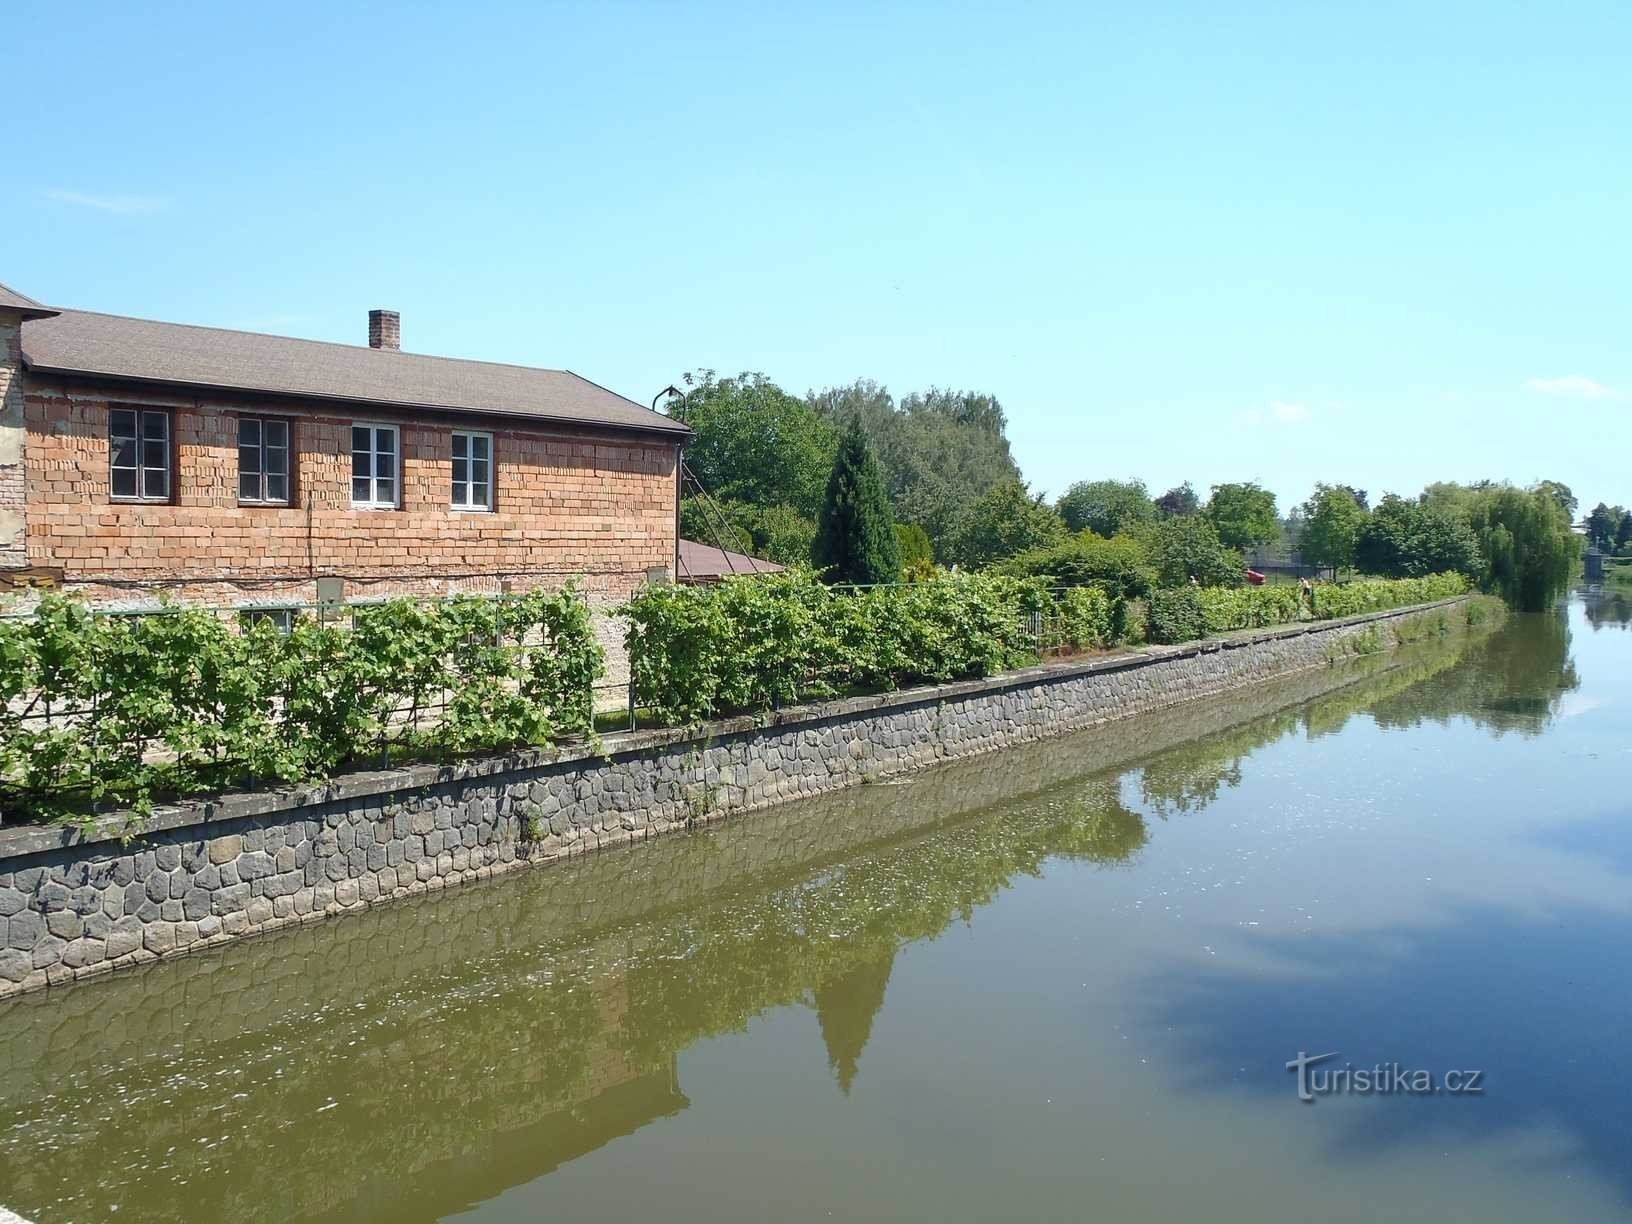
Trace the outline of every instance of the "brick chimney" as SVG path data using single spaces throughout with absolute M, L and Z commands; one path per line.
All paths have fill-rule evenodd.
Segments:
M 397 311 L 384 309 L 374 309 L 369 312 L 369 344 L 370 348 L 396 351 L 400 350 L 400 315 Z

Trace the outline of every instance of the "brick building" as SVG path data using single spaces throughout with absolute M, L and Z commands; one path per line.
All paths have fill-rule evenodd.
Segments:
M 367 348 L 49 308 L 0 286 L 0 573 L 10 570 L 12 584 L 59 585 L 97 602 L 142 605 L 166 592 L 189 601 L 244 607 L 313 602 L 318 577 L 340 578 L 347 599 L 535 585 L 579 577 L 591 594 L 620 599 L 648 576 L 676 571 L 678 468 L 686 427 L 569 372 L 418 355 L 400 351 L 398 315 L 371 311 Z

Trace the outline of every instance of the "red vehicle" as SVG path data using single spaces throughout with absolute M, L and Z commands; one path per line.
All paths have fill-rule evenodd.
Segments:
M 1256 586 L 1261 586 L 1265 584 L 1266 580 L 1266 576 L 1258 571 L 1248 569 L 1245 574 L 1246 580 L 1249 584 Z

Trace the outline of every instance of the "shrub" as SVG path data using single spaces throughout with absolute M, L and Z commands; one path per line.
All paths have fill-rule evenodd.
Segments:
M 1203 638 L 1207 633 L 1206 616 L 1200 589 L 1190 586 L 1153 591 L 1147 603 L 1147 641 L 1157 644 L 1172 644 Z
M 1143 598 L 1152 588 L 1154 576 L 1147 550 L 1137 539 L 1124 535 L 1107 539 L 1089 532 L 1081 532 L 1056 545 L 1031 549 L 996 566 L 999 572 L 1018 577 L 1044 578 L 1054 587 L 1074 587 L 1089 584 L 1099 585 L 1109 593 L 1124 598 Z
M 352 626 L 321 625 L 303 616 L 285 635 L 265 621 L 239 628 L 205 609 L 175 608 L 144 616 L 95 616 L 75 601 L 48 596 L 30 618 L 0 622 L 0 792 L 22 810 L 62 815 L 91 801 L 146 808 L 155 793 L 188 794 L 252 778 L 289 782 L 324 776 L 362 755 L 395 744 L 412 753 L 439 754 L 537 744 L 592 731 L 593 686 L 604 660 L 582 598 L 572 589 L 493 600 L 468 595 L 438 604 L 401 600 L 354 610 Z
M 1108 595 L 1097 586 L 1078 586 L 1061 591 L 1054 600 L 1053 615 L 1047 645 L 1074 651 L 1109 648 L 1118 640 L 1123 600 Z
M 922 527 L 914 524 L 896 522 L 895 526 L 902 568 L 902 578 L 907 581 L 921 581 L 933 575 L 935 568 L 933 546 L 927 533 Z
M 1244 568 L 1240 553 L 1223 545 L 1211 521 L 1200 514 L 1168 518 L 1143 531 L 1140 537 L 1145 545 L 1159 585 L 1172 588 L 1184 586 L 1193 579 L 1203 586 L 1235 586 L 1243 582 Z

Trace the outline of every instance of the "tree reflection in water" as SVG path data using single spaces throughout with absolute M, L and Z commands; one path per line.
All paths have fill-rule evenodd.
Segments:
M 1456 637 L 1063 739 L 924 773 L 907 785 L 866 787 L 706 831 L 255 941 L 44 997 L 24 998 L 0 1013 L 0 1181 L 13 1208 L 65 1217 L 174 1218 L 182 1194 L 188 1218 L 437 1218 L 686 1107 L 675 1056 L 703 1038 L 740 1030 L 774 1007 L 813 1006 L 838 1089 L 854 1090 L 900 948 L 966 922 L 1016 879 L 1042 873 L 1052 858 L 1115 867 L 1135 859 L 1151 838 L 1144 818 L 1121 802 L 1123 774 L 1135 765 L 1141 798 L 1161 818 L 1200 811 L 1240 779 L 1243 758 L 1284 735 L 1325 735 L 1365 710 L 1383 726 L 1468 715 L 1502 729 L 1535 730 L 1576 683 L 1561 622 L 1518 617 L 1486 642 Z

